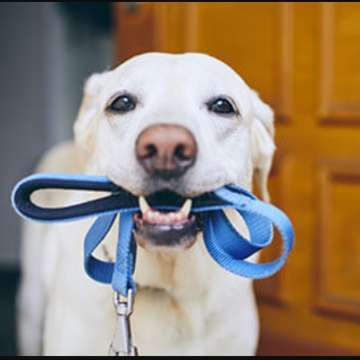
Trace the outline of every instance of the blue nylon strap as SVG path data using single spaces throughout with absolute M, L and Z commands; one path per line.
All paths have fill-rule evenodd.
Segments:
M 135 283 L 132 276 L 135 268 L 136 258 L 136 246 L 132 235 L 133 227 L 133 214 L 138 211 L 137 198 L 114 184 L 107 177 L 59 174 L 41 174 L 28 177 L 20 181 L 15 187 L 12 194 L 12 203 L 17 212 L 22 216 L 33 220 L 46 222 L 57 221 L 70 221 L 93 216 L 98 216 L 86 235 L 84 245 L 84 266 L 87 273 L 91 278 L 104 283 L 111 283 L 114 290 L 126 296 L 129 289 L 135 290 Z M 293 246 L 294 234 L 291 223 L 284 213 L 272 205 L 260 201 L 252 194 L 236 185 L 227 185 L 213 192 L 202 195 L 193 199 L 192 212 L 201 214 L 204 221 L 203 231 L 206 248 L 213 259 L 225 269 L 237 275 L 257 279 L 270 276 L 279 270 L 284 264 Z M 38 206 L 31 201 L 31 195 L 34 191 L 43 189 L 54 189 L 108 191 L 110 195 L 80 204 L 59 208 L 43 208 Z M 283 241 L 283 251 L 279 259 L 266 263 L 252 263 L 244 259 L 265 247 L 270 245 L 273 237 L 273 225 L 278 229 Z M 120 216 L 115 263 L 103 261 L 93 256 L 93 252 L 105 238 L 115 221 Z M 249 239 L 245 239 L 242 235 L 237 232 L 222 210 L 226 208 L 232 208 L 237 210 L 243 218 L 249 230 Z M 172 205 L 168 205 L 169 199 L 150 198 L 151 207 L 164 210 L 177 209 L 181 203 L 180 199 L 175 198 L 171 200 Z
M 108 262 L 103 261 L 96 258 L 92 255 L 94 251 L 98 246 L 104 239 L 111 228 L 116 218 L 117 214 L 113 214 L 111 215 L 107 215 L 99 216 L 93 224 L 90 229 L 86 235 L 84 245 L 84 266 L 86 270 L 90 277 L 104 283 L 111 283 L 112 278 L 114 270 L 114 263 Z
M 111 283 L 113 288 L 117 291 L 123 294 L 130 288 L 135 290 L 135 284 L 132 278 L 132 274 L 134 270 L 136 253 L 136 248 L 132 236 L 132 213 L 128 212 L 124 212 L 120 217 L 120 222 L 117 245 L 116 264 L 112 262 L 106 262 L 96 258 L 92 254 L 97 247 L 103 240 L 112 227 L 115 220 L 118 214 L 100 216 L 93 224 L 85 237 L 84 248 L 84 267 L 88 275 L 95 280 L 105 283 Z
M 132 213 L 125 212 L 120 215 L 120 220 L 119 233 L 117 247 L 116 259 L 115 267 L 112 279 L 112 283 L 113 289 L 123 294 L 127 294 L 127 290 L 131 288 L 131 289 L 135 290 L 135 283 L 132 277 L 132 274 L 134 270 L 136 253 L 136 247 L 134 246 L 134 242 L 132 234 L 133 226 Z
M 216 193 L 222 198 L 233 203 L 235 209 L 239 210 L 248 226 L 250 233 L 250 242 L 254 247 L 254 251 L 246 253 L 241 251 L 237 248 L 236 239 L 229 240 L 230 244 L 226 246 L 227 241 L 217 241 L 225 232 L 228 237 L 228 233 L 213 219 L 207 216 L 204 234 L 204 238 L 206 247 L 209 253 L 218 264 L 227 270 L 237 275 L 254 279 L 261 279 L 272 275 L 278 271 L 284 264 L 293 246 L 294 234 L 292 226 L 286 215 L 274 206 L 254 199 L 246 203 L 246 206 L 238 206 L 236 196 L 240 196 L 222 188 Z M 243 259 L 260 249 L 268 245 L 272 239 L 272 229 L 269 228 L 269 220 L 277 227 L 283 241 L 283 251 L 280 257 L 272 262 L 264 263 L 251 263 Z M 249 218 L 251 222 L 255 227 L 250 227 Z M 255 224 L 255 218 L 259 219 Z M 215 219 L 218 215 L 219 214 L 215 214 Z

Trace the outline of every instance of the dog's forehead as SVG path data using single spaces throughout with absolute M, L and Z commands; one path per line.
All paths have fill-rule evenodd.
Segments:
M 219 91 L 229 91 L 233 88 L 239 92 L 246 85 L 238 74 L 230 67 L 221 61 L 209 55 L 197 53 L 174 54 L 160 53 L 147 53 L 132 58 L 117 67 L 113 70 L 112 83 L 115 87 L 119 85 L 137 87 L 158 87 L 178 85 L 183 84 L 186 85 L 192 85 L 196 83 L 197 91 L 203 87 L 207 89 L 219 89 Z M 182 88 L 178 86 L 175 88 L 179 89 Z
M 151 103 L 158 102 L 159 98 L 166 99 L 167 105 L 176 104 L 180 101 L 187 101 L 194 104 L 203 103 L 213 97 L 224 95 L 229 96 L 237 102 L 241 113 L 245 116 L 251 112 L 251 105 L 249 88 L 242 78 L 229 66 L 223 62 L 207 54 L 197 53 L 171 54 L 167 53 L 147 53 L 133 57 L 106 74 L 103 81 L 101 101 L 105 103 L 115 94 L 121 92 L 132 93 L 145 103 L 152 99 Z

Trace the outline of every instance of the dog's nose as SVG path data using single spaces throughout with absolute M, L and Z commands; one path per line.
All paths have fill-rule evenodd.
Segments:
M 148 173 L 154 176 L 167 180 L 183 175 L 194 163 L 197 155 L 197 145 L 194 137 L 190 131 L 182 126 L 169 124 L 160 124 L 151 126 L 142 131 L 138 137 L 136 143 L 136 155 L 139 162 Z

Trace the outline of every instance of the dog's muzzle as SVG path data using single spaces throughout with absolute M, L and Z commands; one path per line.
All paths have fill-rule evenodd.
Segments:
M 137 138 L 135 148 L 136 158 L 147 174 L 149 183 L 155 184 L 155 189 L 160 190 L 174 188 L 181 178 L 195 163 L 197 154 L 197 143 L 192 133 L 183 126 L 172 124 L 157 124 L 145 128 Z M 177 211 L 161 211 L 153 209 L 145 197 L 139 197 L 139 204 L 140 212 L 134 215 L 134 233 L 137 243 L 144 248 L 151 247 L 181 248 L 185 249 L 190 247 L 195 242 L 196 234 L 198 229 L 196 216 L 191 213 L 192 199 L 184 199 L 182 207 Z

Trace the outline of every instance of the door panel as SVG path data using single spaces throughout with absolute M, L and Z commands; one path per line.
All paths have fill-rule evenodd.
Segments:
M 327 3 L 322 5 L 321 19 L 322 23 L 321 36 L 322 94 L 321 104 L 322 118 L 331 122 L 340 122 L 342 125 L 358 123 L 360 119 L 360 79 L 359 66 L 360 46 L 356 46 L 360 37 L 360 27 L 359 23 L 360 15 L 360 8 L 359 4 L 353 3 Z
M 359 239 L 360 225 L 358 219 L 360 212 L 360 163 L 355 164 L 351 167 L 344 167 L 342 163 L 327 163 L 322 166 L 322 170 L 319 174 L 319 184 L 321 188 L 319 199 L 319 216 L 320 214 L 319 241 L 317 249 L 317 254 L 321 261 L 316 264 L 316 299 L 315 304 L 317 309 L 333 316 L 343 317 L 356 322 L 360 319 L 360 287 L 353 284 L 360 284 L 360 257 L 355 255 L 360 254 L 360 243 Z M 346 211 L 351 203 L 351 211 Z
M 360 270 L 360 227 L 358 219 L 360 206 L 360 3 L 196 3 L 142 3 L 142 9 L 151 20 L 138 21 L 137 30 L 147 31 L 147 21 L 153 22 L 151 41 L 142 42 L 142 47 L 127 52 L 127 57 L 141 51 L 157 50 L 174 52 L 193 51 L 206 52 L 219 58 L 231 65 L 260 96 L 274 108 L 276 115 L 276 138 L 277 150 L 269 184 L 273 202 L 285 210 L 293 221 L 296 233 L 296 245 L 288 262 L 282 271 L 272 278 L 256 282 L 256 286 L 262 329 L 259 354 L 358 354 L 360 350 Z M 124 14 L 123 5 L 117 4 L 114 11 L 123 23 L 118 29 L 121 38 L 128 24 L 133 24 L 135 20 Z M 280 250 L 276 240 L 274 246 L 262 254 L 262 261 L 276 256 Z M 132 16 L 141 18 L 141 12 Z

